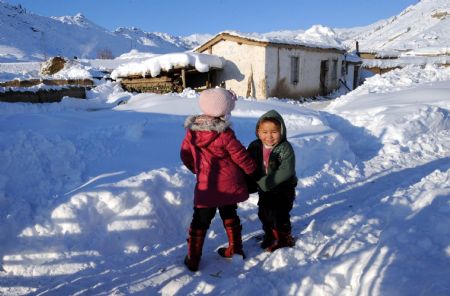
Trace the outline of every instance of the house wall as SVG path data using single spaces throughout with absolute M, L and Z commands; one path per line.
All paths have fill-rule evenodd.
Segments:
M 341 68 L 343 55 L 339 52 L 325 51 L 308 48 L 287 48 L 276 46 L 255 44 L 233 40 L 223 39 L 207 48 L 200 51 L 222 57 L 226 60 L 222 70 L 217 72 L 214 78 L 213 85 L 221 85 L 234 91 L 238 96 L 253 97 L 260 99 L 264 99 L 269 97 L 290 98 L 309 97 L 328 93 L 339 87 L 339 79 L 341 75 Z M 291 79 L 291 56 L 299 56 L 299 71 L 298 83 L 294 84 Z M 329 70 L 325 78 L 324 87 L 320 81 L 321 61 L 328 60 Z M 337 70 L 333 68 L 333 60 L 336 60 Z M 336 71 L 336 76 L 333 80 L 332 71 Z
M 309 49 L 302 49 L 296 48 L 290 49 L 271 46 L 267 48 L 266 69 L 267 93 L 269 97 L 290 98 L 308 97 L 318 95 L 322 92 L 328 93 L 339 87 L 339 78 L 341 77 L 342 55 L 339 53 L 316 51 Z M 299 72 L 298 83 L 292 83 L 291 70 L 291 56 L 299 57 Z M 325 78 L 325 89 L 321 89 L 320 77 L 321 65 L 322 60 L 328 60 L 329 70 Z M 336 71 L 336 75 L 333 78 L 332 71 Z M 334 66 L 333 60 L 336 60 L 336 69 Z
M 256 46 L 229 40 L 224 40 L 213 45 L 210 51 L 206 50 L 205 53 L 209 53 L 218 56 L 223 57 L 226 61 L 222 71 L 217 71 L 214 83 L 218 85 L 225 81 L 225 87 L 234 91 L 237 95 L 246 97 L 265 98 L 266 96 L 265 67 L 265 48 L 262 46 Z

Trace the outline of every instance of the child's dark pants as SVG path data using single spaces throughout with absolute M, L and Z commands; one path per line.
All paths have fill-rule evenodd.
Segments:
M 211 222 L 214 217 L 216 213 L 217 207 L 207 208 L 202 208 L 194 207 L 194 212 L 191 224 L 191 229 L 200 229 L 207 230 L 210 226 Z M 220 216 L 223 221 L 231 219 L 236 221 L 237 225 L 240 225 L 240 220 L 237 214 L 237 204 L 233 204 L 229 205 L 218 207 Z
M 269 231 L 272 229 L 276 229 L 282 232 L 291 232 L 290 211 L 292 210 L 295 197 L 295 187 L 287 187 L 269 192 L 265 192 L 259 191 L 259 196 L 258 207 L 259 205 L 258 215 L 265 231 Z

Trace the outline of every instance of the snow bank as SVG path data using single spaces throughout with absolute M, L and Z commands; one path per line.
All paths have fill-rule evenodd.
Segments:
M 22 63 L 0 63 L 0 82 L 3 82 L 17 80 L 24 81 L 22 80 L 43 79 L 67 80 L 86 79 L 93 79 L 93 74 L 97 71 L 90 66 L 84 65 L 77 61 L 67 60 L 63 69 L 52 75 L 44 75 L 40 73 L 41 63 L 34 62 Z M 7 89 L 0 86 L 0 91 Z
M 429 64 L 423 65 L 425 66 L 410 65 L 403 68 L 390 71 L 381 75 L 377 74 L 365 80 L 364 84 L 352 92 L 350 96 L 372 93 L 385 93 L 405 89 L 412 86 L 429 82 L 433 82 L 450 80 L 450 68 Z M 343 98 L 335 102 L 338 104 L 346 99 Z
M 257 196 L 253 195 L 239 207 L 247 259 L 224 260 L 216 252 L 217 248 L 226 245 L 227 239 L 219 217 L 213 220 L 205 242 L 200 272 L 192 274 L 182 264 L 186 251 L 186 235 L 192 213 L 192 195 L 195 178 L 179 161 L 179 146 L 184 134 L 183 123 L 187 115 L 199 113 L 196 93 L 188 90 L 181 95 L 132 94 L 121 91 L 117 83 L 106 82 L 90 91 L 87 100 L 64 99 L 61 103 L 36 105 L 0 103 L 0 293 L 5 294 L 199 294 L 230 293 L 234 295 L 275 294 L 359 295 L 368 292 L 379 295 L 408 294 L 445 295 L 449 290 L 448 278 L 450 190 L 449 80 L 443 80 L 448 70 L 410 68 L 365 81 L 366 86 L 334 101 L 325 110 L 317 111 L 298 104 L 272 99 L 263 102 L 249 99 L 239 99 L 232 113 L 232 125 L 239 139 L 246 145 L 255 138 L 255 125 L 258 117 L 270 109 L 277 109 L 285 118 L 289 139 L 296 153 L 298 179 L 297 196 L 291 216 L 296 246 L 269 254 L 261 251 L 256 237 L 262 232 L 257 213 Z
M 448 112 L 450 105 L 448 98 L 450 91 L 450 72 L 448 68 L 439 68 L 430 66 L 423 68 L 411 66 L 401 70 L 392 71 L 382 75 L 376 75 L 368 79 L 362 86 L 351 93 L 338 99 L 327 107 L 327 111 L 338 114 L 356 126 L 365 128 L 381 142 L 382 148 L 379 152 L 386 157 L 385 161 L 393 162 L 392 156 L 397 163 L 402 162 L 406 164 L 413 159 L 418 162 L 437 157 L 445 157 L 450 146 L 450 122 L 448 118 Z M 440 139 L 440 144 L 436 145 L 435 139 Z M 417 85 L 422 85 L 418 89 Z

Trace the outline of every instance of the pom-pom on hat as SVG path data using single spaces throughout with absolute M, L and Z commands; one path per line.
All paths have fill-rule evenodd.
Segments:
M 233 110 L 235 106 L 236 96 L 234 92 L 227 90 L 223 88 L 213 88 L 202 91 L 199 98 L 199 106 L 202 112 L 206 115 L 214 117 L 224 117 L 226 120 L 230 115 L 231 111 Z

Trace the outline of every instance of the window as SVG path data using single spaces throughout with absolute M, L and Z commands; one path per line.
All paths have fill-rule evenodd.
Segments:
M 299 81 L 299 57 L 293 56 L 291 58 L 291 82 L 293 85 L 297 85 Z

